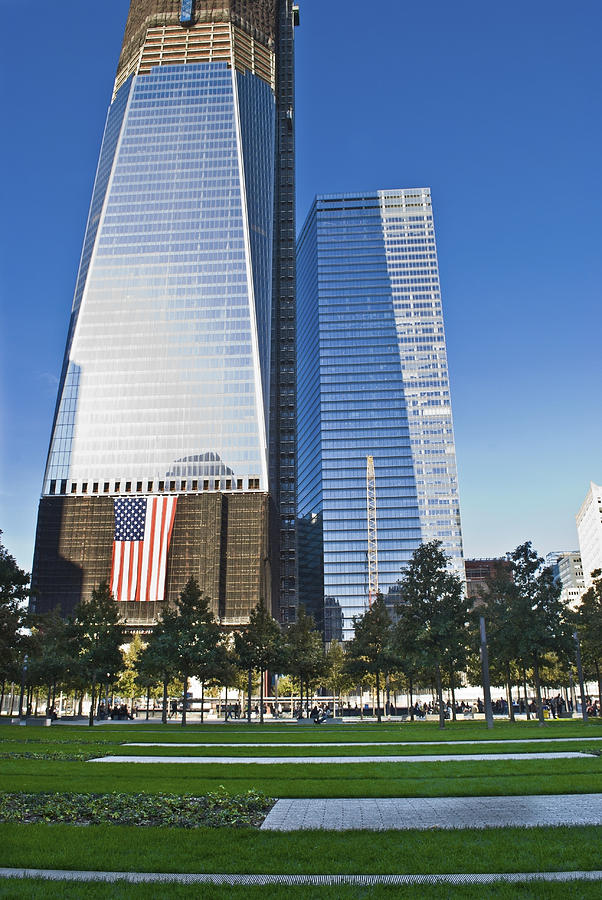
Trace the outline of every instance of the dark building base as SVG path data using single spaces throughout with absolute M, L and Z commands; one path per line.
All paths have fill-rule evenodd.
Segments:
M 190 577 L 195 577 L 204 593 L 211 598 L 213 611 L 225 626 L 245 624 L 251 611 L 262 597 L 270 607 L 268 552 L 268 495 L 256 492 L 189 494 L 179 495 L 167 563 L 165 603 L 172 605 Z M 45 497 L 40 501 L 32 579 L 33 596 L 32 605 L 40 614 L 59 606 L 63 615 L 71 614 L 80 600 L 89 601 L 94 588 L 110 577 L 114 528 L 113 497 L 78 497 Z M 122 603 L 123 618 L 131 626 L 151 626 L 155 622 L 163 603 Z

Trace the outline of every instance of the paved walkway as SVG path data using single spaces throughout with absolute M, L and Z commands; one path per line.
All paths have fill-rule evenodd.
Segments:
M 251 748 L 274 747 L 302 748 L 307 747 L 370 747 L 430 746 L 434 747 L 463 745 L 480 746 L 504 744 L 527 744 L 602 741 L 602 737 L 576 737 L 572 738 L 532 738 L 504 740 L 505 739 L 442 741 L 379 741 L 357 742 L 275 742 L 267 740 L 262 742 L 204 742 L 123 742 L 122 746 L 128 747 L 201 748 L 209 748 L 213 747 L 228 748 L 240 747 Z
M 602 871 L 537 872 L 527 873 L 472 873 L 429 875 L 409 874 L 361 875 L 332 875 L 240 874 L 202 873 L 196 874 L 87 871 L 0 868 L 0 878 L 35 878 L 56 881 L 99 882 L 162 883 L 235 885 L 346 885 L 369 886 L 374 885 L 451 884 L 458 885 L 489 884 L 497 882 L 510 882 L 515 883 L 541 881 L 546 882 L 602 881 Z
M 278 800 L 260 827 L 264 830 L 287 831 L 311 829 L 342 830 L 358 829 L 383 830 L 478 828 L 519 826 L 602 825 L 602 794 L 565 795 L 415 798 L 409 799 L 288 799 Z
M 234 764 L 238 765 L 251 764 L 269 765 L 278 764 L 341 764 L 364 763 L 398 763 L 480 761 L 493 761 L 551 759 L 569 759 L 578 758 L 591 760 L 592 756 L 586 753 L 568 752 L 467 754 L 439 755 L 342 756 L 304 756 L 286 757 L 274 756 L 252 757 L 192 756 L 154 756 L 132 755 L 110 755 L 89 760 L 88 762 L 117 763 L 181 764 Z

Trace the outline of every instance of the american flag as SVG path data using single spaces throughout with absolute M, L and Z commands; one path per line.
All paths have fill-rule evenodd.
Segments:
M 164 597 L 167 552 L 171 536 L 176 508 L 176 497 L 159 496 L 144 498 L 120 498 L 114 500 L 115 526 L 111 575 L 111 589 L 116 601 L 162 601 Z

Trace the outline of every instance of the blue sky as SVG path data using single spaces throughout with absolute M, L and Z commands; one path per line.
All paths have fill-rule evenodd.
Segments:
M 428 185 L 432 188 L 446 323 L 466 556 L 500 555 L 529 538 L 540 552 L 577 547 L 574 517 L 591 480 L 602 483 L 602 352 L 600 231 L 602 188 L 600 175 L 601 117 L 599 54 L 602 35 L 602 8 L 597 0 L 568 5 L 557 0 L 510 0 L 502 5 L 476 0 L 366 3 L 359 0 L 302 0 L 297 42 L 297 157 L 298 221 L 300 226 L 315 193 Z M 129 1 L 107 0 L 99 5 L 66 0 L 24 17 L 22 4 L 0 0 L 0 14 L 6 39 L 2 60 L 5 138 L 2 144 L 2 257 L 0 525 L 5 546 L 30 570 L 37 508 L 74 283 L 102 131 Z

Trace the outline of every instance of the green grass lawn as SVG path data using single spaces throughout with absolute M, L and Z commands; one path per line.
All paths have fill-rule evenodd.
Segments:
M 498 900 L 565 900 L 570 896 L 571 900 L 600 900 L 600 883 L 572 882 L 568 884 L 503 884 L 468 886 L 387 886 L 364 887 L 342 886 L 291 887 L 285 886 L 254 887 L 248 886 L 240 887 L 200 885 L 189 886 L 160 884 L 134 885 L 123 882 L 110 884 L 87 884 L 63 882 L 52 883 L 27 879 L 23 882 L 17 881 L 0 883 L 0 897 L 18 900 L 46 900 L 50 897 L 60 897 L 70 900 L 155 900 L 159 898 L 202 898 L 208 900 L 264 900 L 268 897 L 272 900 L 411 900 L 443 900 L 483 900 L 484 896 Z
M 143 792 L 199 795 L 223 787 L 231 793 L 242 793 L 252 788 L 274 798 L 333 797 L 415 797 L 565 793 L 588 793 L 602 790 L 602 756 L 582 759 L 554 760 L 473 761 L 437 763 L 357 763 L 341 765 L 259 764 L 232 765 L 224 764 L 174 764 L 93 763 L 19 759 L 0 761 L 0 790 L 100 792 Z
M 114 871 L 333 874 L 497 872 L 559 871 L 598 868 L 602 827 L 513 828 L 464 830 L 331 832 L 313 831 L 279 833 L 250 829 L 174 829 L 103 825 L 83 827 L 58 824 L 11 825 L 3 824 L 0 829 L 3 865 L 14 867 L 108 870 Z
M 584 793 L 602 790 L 602 756 L 591 756 L 583 759 L 393 763 L 369 763 L 304 765 L 296 764 L 180 764 L 176 765 L 91 763 L 76 759 L 0 758 L 0 790 L 44 791 L 185 793 L 197 795 L 223 787 L 234 794 L 253 788 L 273 797 L 380 797 L 510 795 L 533 793 Z M 595 750 L 596 741 L 568 744 L 547 744 L 547 737 L 602 737 L 602 728 L 562 720 L 540 729 L 536 723 L 497 723 L 492 733 L 481 723 L 452 723 L 442 734 L 435 723 L 410 725 L 294 726 L 197 726 L 188 730 L 172 725 L 149 728 L 122 724 L 90 729 L 81 726 L 31 727 L 0 726 L 0 753 L 97 756 L 148 753 L 155 755 L 178 755 L 180 748 L 127 748 L 123 742 L 147 740 L 241 742 L 260 740 L 266 748 L 186 748 L 185 755 L 307 755 L 358 755 L 415 754 L 518 750 Z M 431 741 L 433 746 L 360 748 L 279 748 L 281 741 L 313 741 L 328 738 L 334 741 L 406 740 Z M 465 745 L 436 747 L 437 740 L 493 739 L 497 742 L 485 748 Z M 537 737 L 538 744 L 503 744 L 504 740 L 517 740 Z
M 233 794 L 252 788 L 272 797 L 421 797 L 601 792 L 602 788 L 602 757 L 593 755 L 583 759 L 352 764 L 338 765 L 113 764 L 84 762 L 77 756 L 149 753 L 153 755 L 363 755 L 548 751 L 602 749 L 599 742 L 553 744 L 548 738 L 602 737 L 601 725 L 560 720 L 541 728 L 535 722 L 497 723 L 491 732 L 481 722 L 452 722 L 441 732 L 435 723 L 323 726 L 279 725 L 178 726 L 115 724 L 89 729 L 84 726 L 33 727 L 0 726 L 0 754 L 68 755 L 76 759 L 0 758 L 0 790 L 167 793 L 200 795 L 223 787 Z M 132 871 L 265 873 L 401 873 L 569 871 L 598 868 L 602 827 L 364 832 L 263 832 L 250 828 L 192 829 L 140 827 L 0 824 L 1 865 L 36 868 L 75 868 Z M 601 884 L 576 883 L 458 887 L 234 887 L 52 883 L 0 881 L 0 897 L 140 898 L 199 896 L 204 898 L 253 897 L 311 898 L 498 897 L 598 898 Z M 262 743 L 262 748 L 124 748 L 128 741 Z M 388 741 L 392 747 L 284 748 L 280 743 Z M 484 740 L 491 746 L 440 746 L 440 741 Z M 398 741 L 427 741 L 431 746 L 393 746 Z M 503 745 L 510 739 L 526 743 Z

